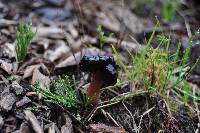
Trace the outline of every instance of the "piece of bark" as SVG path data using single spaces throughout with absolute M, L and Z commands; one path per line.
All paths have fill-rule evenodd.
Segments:
M 21 107 L 28 103 L 32 102 L 31 101 L 28 97 L 24 96 L 20 101 L 16 102 L 16 107 Z
M 63 61 L 54 67 L 57 68 L 55 69 L 69 66 L 80 64 L 79 63 L 83 55 L 82 52 L 79 52 L 75 53 L 76 54 L 70 56 Z
M 4 45 L 0 46 L 0 57 L 6 57 L 11 58 L 15 58 L 15 48 L 14 44 L 13 44 L 6 42 Z
M 90 131 L 91 133 L 95 132 L 102 133 L 127 133 L 123 128 L 119 127 L 108 126 L 104 124 L 91 124 L 88 126 L 91 130 Z
M 38 64 L 40 65 L 36 65 L 28 66 L 24 72 L 23 78 L 27 78 L 31 76 L 32 76 L 32 78 L 31 83 L 33 84 L 37 82 L 42 83 L 42 84 L 47 86 L 48 88 L 50 85 L 50 80 L 49 76 L 45 76 L 48 75 L 49 75 L 49 71 L 45 65 L 43 64 Z
M 55 128 L 55 124 L 54 123 L 49 127 L 48 132 L 49 133 L 56 133 Z
M 40 69 L 41 70 L 43 74 L 47 75 L 51 74 L 50 73 L 47 67 L 42 63 L 41 64 L 33 65 L 27 67 L 24 72 L 23 78 L 27 78 L 32 76 L 35 70 L 36 69 Z
M 31 29 L 33 29 L 33 31 L 37 31 L 37 33 L 33 40 L 35 41 L 42 37 L 46 37 L 56 39 L 65 39 L 65 37 L 61 28 L 55 27 L 36 27 Z
M 24 111 L 25 115 L 25 118 L 31 126 L 32 129 L 37 133 L 44 133 L 40 125 L 38 120 L 37 120 L 35 116 L 31 111 L 27 110 Z
M 18 22 L 6 19 L 1 18 L 0 21 L 0 26 L 11 25 L 16 25 L 17 23 Z
M 73 133 L 72 121 L 70 117 L 69 116 L 65 114 L 66 115 L 62 115 L 64 116 L 65 123 L 61 128 L 61 133 Z
M 37 83 L 37 82 L 42 84 L 48 87 L 50 87 L 50 80 L 49 76 L 46 76 L 41 73 L 38 69 L 35 69 L 33 73 L 31 84 L 32 82 L 32 84 Z
M 8 94 L 3 97 L 1 97 L 0 105 L 2 109 L 6 111 L 10 111 L 11 110 L 13 106 L 16 101 L 16 97 L 15 94 L 11 93 Z
M 18 95 L 22 94 L 22 93 L 24 90 L 25 89 L 21 86 L 15 81 L 13 81 L 11 87 L 13 91 L 14 91 L 16 95 Z
M 0 117 L 0 129 L 3 127 L 4 123 L 3 117 L 1 115 Z
M 69 54 L 70 53 L 70 49 L 65 43 L 65 42 L 60 40 L 60 41 L 55 42 L 56 44 L 55 43 L 54 49 L 50 49 L 45 52 L 44 54 L 44 58 L 45 58 L 53 62 L 54 61 L 64 56 Z
M 28 123 L 27 122 L 23 122 L 20 127 L 20 129 L 19 133 L 32 133 L 32 131 L 28 125 Z
M 0 68 L 2 69 L 9 74 L 11 74 L 13 69 L 12 64 L 0 59 Z
M 40 66 L 40 64 L 36 65 L 32 65 L 25 68 L 27 69 L 25 69 L 23 77 L 24 79 L 32 76 L 35 69 L 38 69 Z

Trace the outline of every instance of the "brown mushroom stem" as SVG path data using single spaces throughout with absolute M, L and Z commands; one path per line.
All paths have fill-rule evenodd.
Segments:
M 98 102 L 99 104 L 100 94 L 100 90 L 102 87 L 104 82 L 103 81 L 101 73 L 97 71 L 98 72 L 93 73 L 92 78 L 92 80 L 87 91 L 87 94 L 86 95 L 88 99 L 90 99 L 93 106 L 97 106 Z

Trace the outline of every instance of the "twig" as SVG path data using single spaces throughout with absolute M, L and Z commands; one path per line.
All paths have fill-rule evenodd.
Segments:
M 131 98 L 135 96 L 147 94 L 145 93 L 148 93 L 148 91 L 138 91 L 134 93 L 133 92 L 125 93 L 122 94 L 111 99 L 112 100 L 105 101 L 101 103 L 100 104 L 99 106 L 92 110 L 90 114 L 87 116 L 83 122 L 83 124 L 87 122 L 88 121 L 90 121 L 98 109 L 105 108 L 103 107 L 108 107 L 115 104 L 120 103 L 118 102 L 123 101 L 129 98 Z
M 138 133 L 139 133 L 139 131 L 135 120 L 132 114 L 129 109 L 128 109 L 124 103 L 123 101 L 122 103 L 123 105 L 127 111 L 130 115 L 132 119 L 133 123 L 134 130 Z
M 150 92 L 141 90 L 139 91 L 138 91 L 134 93 L 135 92 L 130 92 L 122 94 L 113 98 L 109 101 L 107 101 L 112 103 L 113 102 L 118 102 L 126 100 L 126 99 L 131 98 L 135 96 L 142 95 L 149 93 Z
M 124 81 L 124 82 L 116 84 L 115 85 L 106 87 L 101 89 L 101 91 L 103 91 L 115 88 L 119 86 L 121 86 L 125 84 L 128 84 L 130 82 L 128 81 Z
M 182 18 L 183 18 L 185 22 L 185 26 L 188 34 L 188 37 L 191 38 L 192 36 L 192 35 L 189 23 L 187 19 L 184 14 L 178 11 L 178 12 Z
M 195 104 L 197 115 L 200 123 L 200 113 L 197 102 L 194 100 L 194 106 Z M 194 88 L 193 86 L 193 94 L 195 97 L 196 90 L 195 86 Z
M 138 128 L 138 131 L 140 131 L 142 120 L 145 115 L 152 111 L 155 107 L 154 105 L 153 107 L 143 113 L 141 116 Z
M 171 118 L 172 116 L 172 114 L 168 105 L 165 99 L 163 99 L 164 102 L 166 106 L 168 112 L 170 116 Z
M 90 114 L 87 116 L 83 122 L 84 124 L 88 121 L 90 121 L 98 109 L 99 109 L 113 105 L 119 102 L 114 103 L 116 102 L 114 102 L 109 104 L 108 104 L 96 107 L 96 108 L 92 110 Z
M 108 117 L 119 127 L 120 126 L 117 122 L 111 115 L 111 114 L 107 112 L 103 109 L 101 109 L 102 113 L 107 117 Z

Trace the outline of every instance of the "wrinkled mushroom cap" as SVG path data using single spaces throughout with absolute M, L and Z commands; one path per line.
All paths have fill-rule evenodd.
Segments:
M 89 72 L 94 73 L 98 71 L 102 73 L 101 74 L 102 80 L 104 80 L 104 84 L 107 85 L 107 86 L 116 84 L 117 80 L 118 73 L 117 68 L 118 70 L 118 64 L 117 66 L 113 58 L 108 56 L 98 55 L 95 56 L 91 55 L 84 55 L 80 63 L 80 70 L 84 72 Z

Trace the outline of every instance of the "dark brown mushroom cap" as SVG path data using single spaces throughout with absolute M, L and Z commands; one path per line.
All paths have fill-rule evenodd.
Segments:
M 113 59 L 112 58 L 108 56 L 98 55 L 95 56 L 91 55 L 84 55 L 79 65 L 80 65 L 80 67 L 81 71 L 88 72 L 94 72 L 104 67 L 108 64 L 113 63 Z
M 80 65 L 80 70 L 84 72 L 89 72 L 94 73 L 98 71 L 100 71 L 102 75 L 102 79 L 104 80 L 104 84 L 109 85 L 113 85 L 117 82 L 118 70 L 117 72 L 118 66 L 115 62 L 113 58 L 108 56 L 98 55 L 95 56 L 91 55 L 84 55 L 79 65 Z

